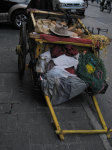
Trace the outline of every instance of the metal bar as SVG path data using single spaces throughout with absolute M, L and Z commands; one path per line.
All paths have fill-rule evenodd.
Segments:
M 110 139 L 111 137 L 111 135 L 112 129 L 110 129 L 108 128 L 107 134 L 107 138 Z
M 102 125 L 105 130 L 109 130 L 108 129 L 105 122 L 101 112 L 97 101 L 95 96 L 92 97 L 92 98 L 97 112 Z
M 107 133 L 107 130 L 103 129 L 99 130 L 95 129 L 97 130 L 62 130 L 61 133 L 64 134 L 98 134 L 99 132 L 99 134 L 103 133 Z M 58 134 L 60 134 L 60 132 L 58 131 L 55 132 Z
M 90 33 L 87 29 L 86 27 L 78 17 L 77 20 L 82 27 L 89 36 Z
M 69 44 L 78 46 L 82 46 L 83 48 L 83 46 L 88 47 L 92 47 L 92 44 L 88 44 L 80 43 L 66 42 L 62 41 L 50 42 L 46 40 L 36 38 L 35 41 L 38 42 L 43 43 L 41 42 L 46 43 L 60 44 Z
M 58 134 L 61 140 L 64 140 L 64 134 L 104 134 L 104 133 L 108 134 L 108 129 L 106 125 L 102 115 L 98 104 L 95 96 L 93 96 L 93 99 L 95 106 L 96 109 L 99 117 L 104 129 L 87 130 L 61 130 L 60 126 L 59 124 L 55 113 L 49 98 L 48 96 L 45 96 L 46 101 L 50 110 L 53 120 L 57 130 L 56 129 L 56 134 Z M 112 129 L 110 129 L 109 132 L 112 132 Z
M 41 44 L 37 44 L 35 55 L 35 58 L 38 58 L 39 54 L 39 49 L 40 51 Z
M 31 10 L 32 13 L 38 13 L 45 14 L 56 15 L 60 15 L 58 16 L 63 15 L 64 15 L 64 14 L 60 12 L 61 13 L 57 12 L 59 13 L 55 12 L 44 11 L 40 10 L 36 9 L 37 10 Z
M 59 124 L 55 113 L 52 105 L 48 96 L 45 96 L 46 101 L 51 113 L 55 126 L 57 130 L 55 130 L 59 132 L 59 136 L 61 140 L 64 140 L 64 136 L 61 132 L 61 128 Z
M 31 17 L 33 22 L 34 28 L 36 26 L 36 22 L 34 17 L 33 12 L 29 13 L 31 14 Z

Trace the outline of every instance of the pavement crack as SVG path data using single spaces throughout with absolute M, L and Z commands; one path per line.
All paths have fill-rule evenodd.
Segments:
M 10 110 L 9 111 L 4 113 L 5 114 L 12 114 L 12 110 L 14 103 L 11 103 L 10 106 Z

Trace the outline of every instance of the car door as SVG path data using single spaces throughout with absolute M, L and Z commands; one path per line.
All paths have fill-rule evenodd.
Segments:
M 11 7 L 17 3 L 16 0 L 0 0 L 0 13 L 7 13 Z
M 0 13 L 5 13 L 9 11 L 6 9 L 8 9 L 9 1 L 10 0 L 0 0 Z
M 15 0 L 0 0 L 0 22 L 7 22 L 8 20 L 8 14 L 9 10 L 16 2 L 13 1 Z

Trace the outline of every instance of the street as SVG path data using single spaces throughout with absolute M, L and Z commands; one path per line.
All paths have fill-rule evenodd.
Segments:
M 25 72 L 25 76 L 23 82 L 20 82 L 18 76 L 18 67 L 17 56 L 15 50 L 18 43 L 19 37 L 19 31 L 14 29 L 10 24 L 6 23 L 0 23 L 0 150 L 112 150 L 112 133 L 110 139 L 103 139 L 106 138 L 95 133 L 94 135 L 74 134 L 65 135 L 64 141 L 60 141 L 58 136 L 56 135 L 54 126 L 53 121 L 48 108 L 42 95 L 34 93 L 31 79 L 31 75 L 28 70 Z M 93 104 L 89 97 L 85 94 L 82 94 L 65 103 L 54 107 L 61 127 L 64 129 L 82 129 L 84 130 L 89 129 L 93 129 L 97 123 L 100 124 L 98 117 Z M 96 96 L 102 113 L 107 126 L 112 129 L 112 54 L 111 50 L 112 48 L 112 41 L 104 53 L 101 52 L 101 56 L 104 61 L 106 67 L 107 75 L 107 81 L 109 86 L 105 94 L 101 94 Z M 101 31 L 101 33 L 107 36 L 112 40 L 112 11 L 110 15 L 106 11 L 101 12 L 97 4 L 89 2 L 89 6 L 86 10 L 85 16 L 82 20 L 86 26 L 90 29 L 94 28 L 94 32 L 97 33 L 97 28 L 108 29 L 108 33 Z M 92 117 L 88 112 L 91 111 L 95 118 L 96 122 L 92 121 Z M 85 105 L 91 109 L 89 111 L 88 111 L 85 106 Z

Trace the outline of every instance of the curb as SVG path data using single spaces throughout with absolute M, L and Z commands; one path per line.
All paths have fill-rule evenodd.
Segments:
M 83 103 L 82 101 L 82 105 L 87 114 L 88 118 L 90 119 L 91 123 L 95 129 L 102 129 L 101 125 L 100 125 L 96 119 L 96 118 L 93 113 L 88 104 L 85 100 Z M 106 135 L 104 134 L 99 134 L 101 140 L 106 150 L 112 150 L 112 148 L 108 140 Z

